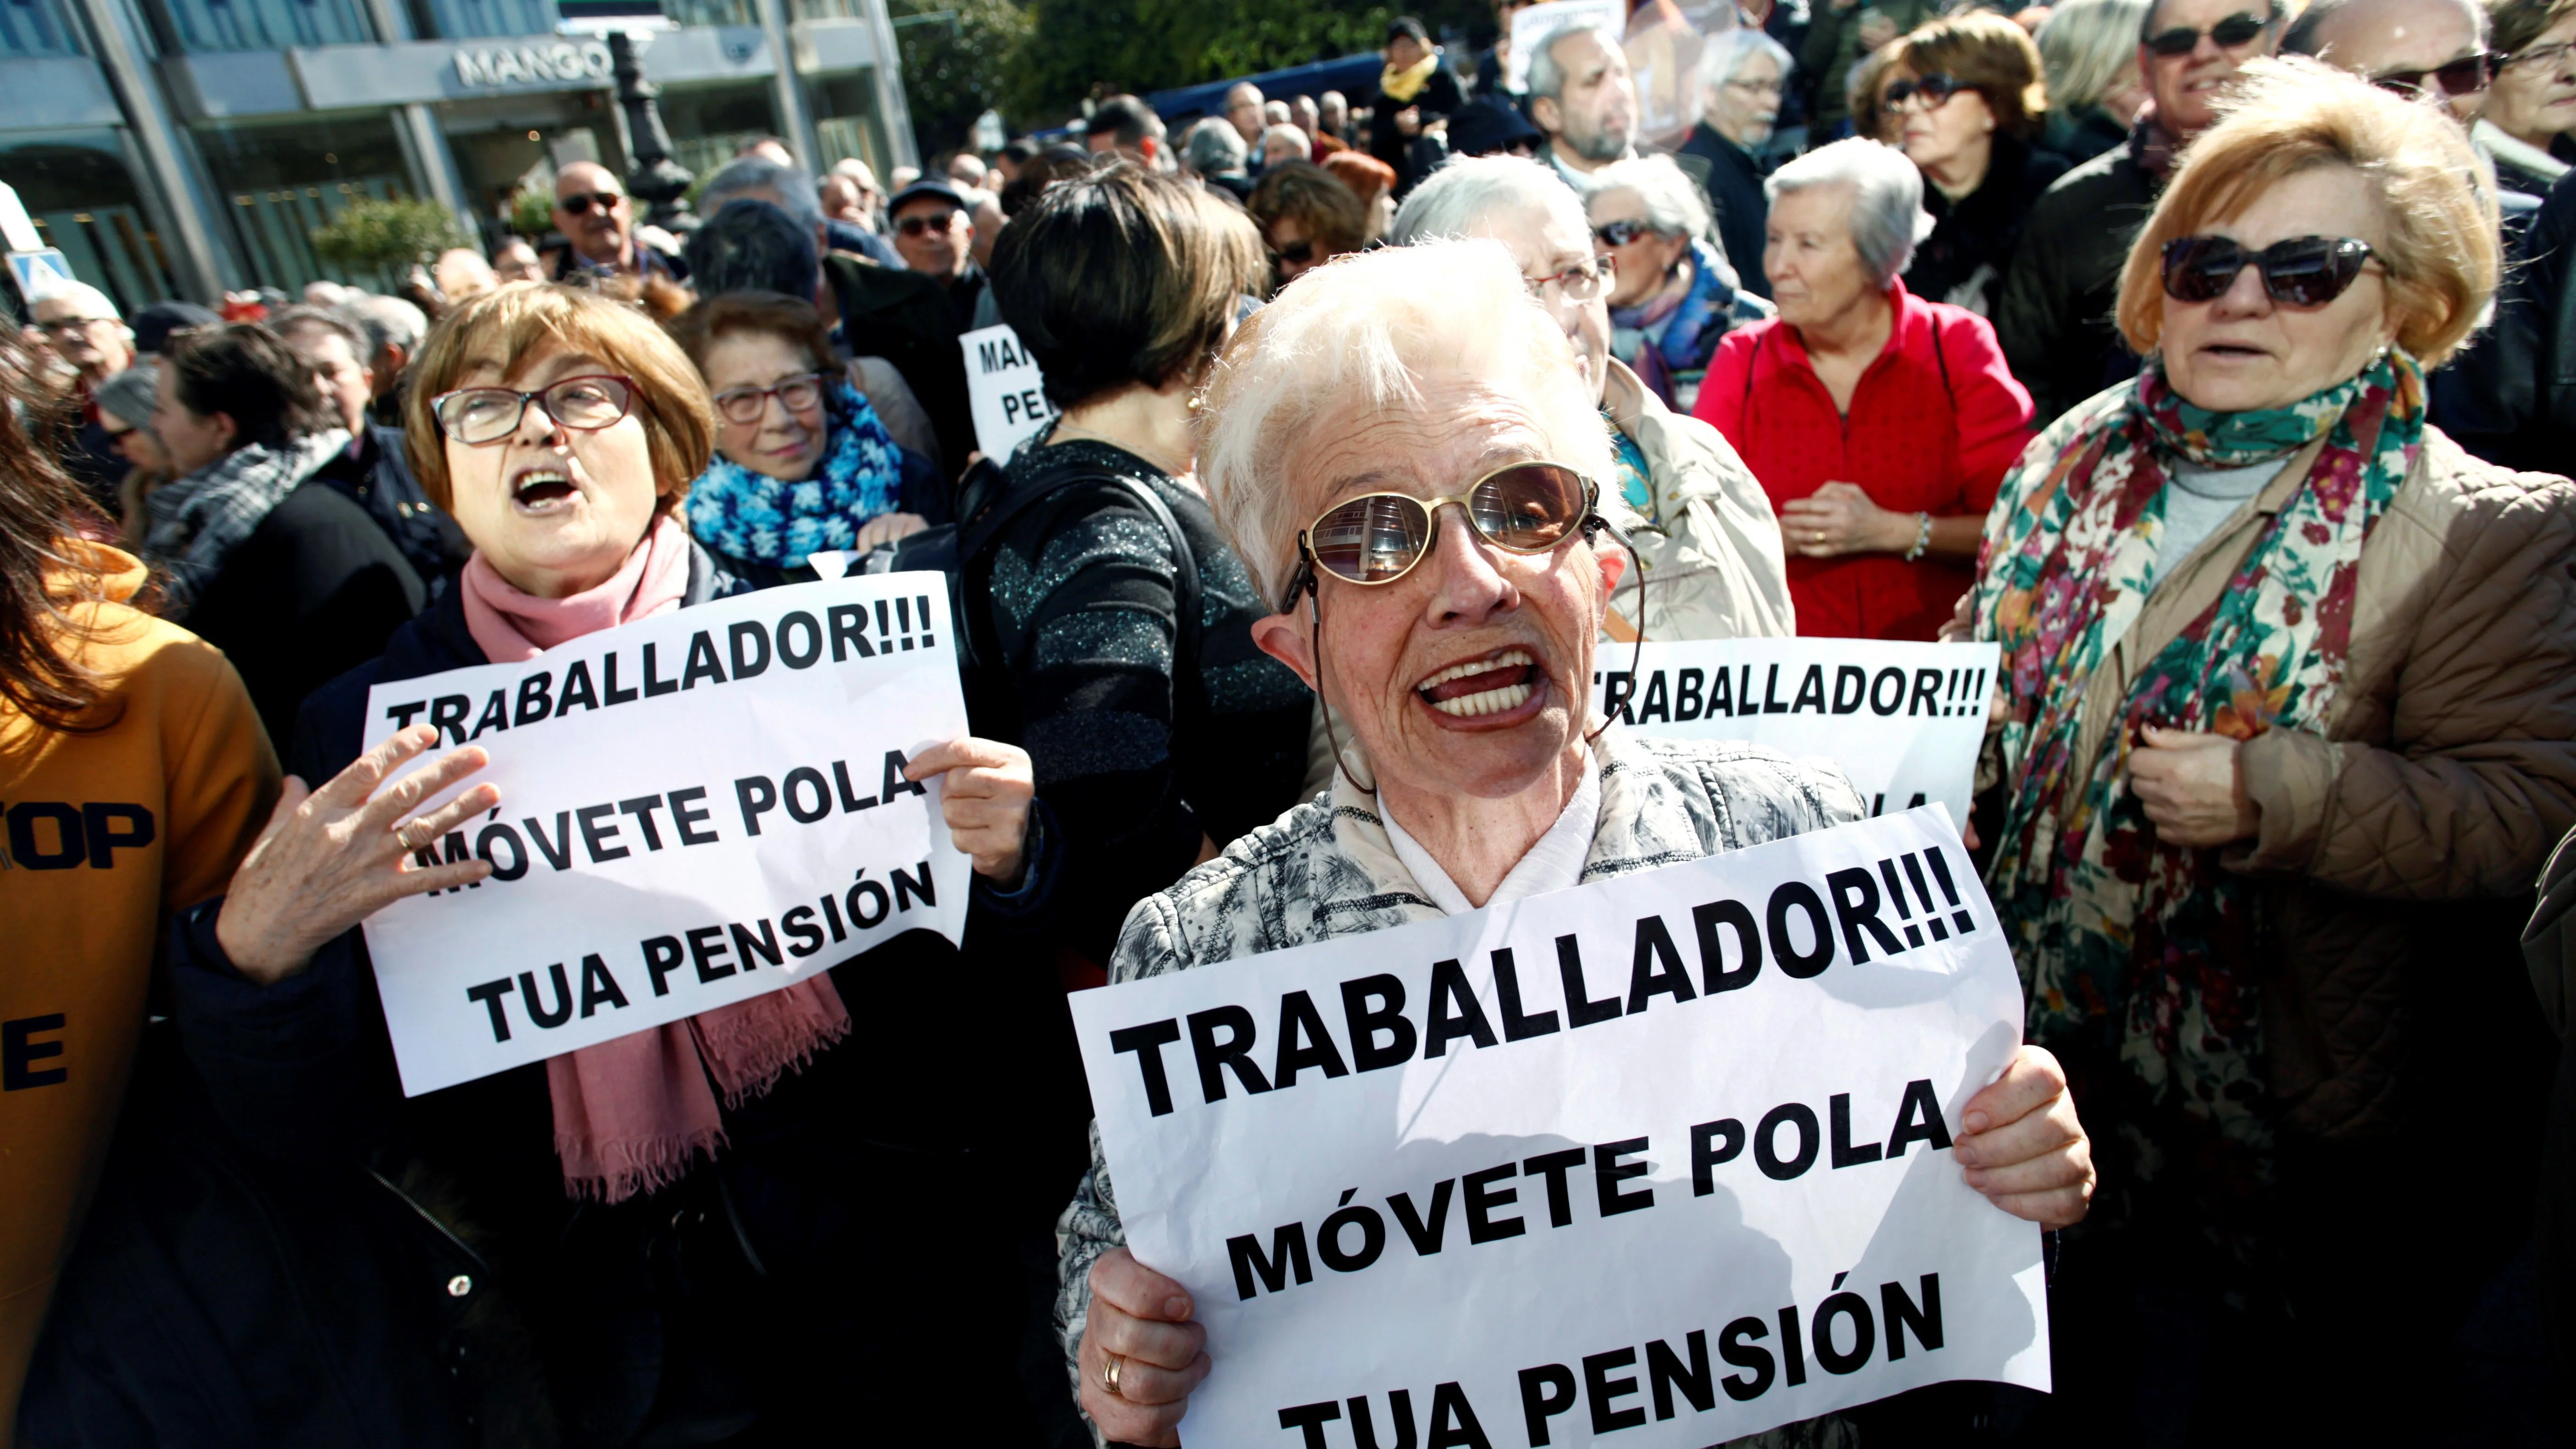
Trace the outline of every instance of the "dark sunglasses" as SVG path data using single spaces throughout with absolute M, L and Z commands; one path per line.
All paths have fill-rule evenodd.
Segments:
M 2174 27 L 2146 39 L 2143 43 L 2154 54 L 2169 58 L 2186 56 L 2196 49 L 2204 34 L 2222 49 L 2235 49 L 2253 42 L 2271 25 L 2277 11 L 2262 16 L 2241 12 L 2224 18 L 2205 31 L 2187 27 Z
M 613 213 L 626 198 L 618 193 L 595 192 L 591 193 L 580 193 L 558 199 L 557 205 L 569 215 L 578 216 L 587 215 L 595 206 L 604 212 Z
M 950 230 L 956 217 L 962 214 L 958 209 L 948 209 L 935 214 L 916 214 L 904 217 L 896 223 L 897 230 L 904 236 L 916 238 L 933 232 L 942 233 Z
M 1273 256 L 1283 262 L 1300 266 L 1308 265 L 1314 257 L 1314 247 L 1311 240 L 1294 242 L 1286 246 L 1273 248 Z
M 629 414 L 634 400 L 633 380 L 619 375 L 586 375 L 562 379 L 536 391 L 523 391 L 502 387 L 466 388 L 439 395 L 432 400 L 433 413 L 443 430 L 458 442 L 471 446 L 486 446 L 504 441 L 516 433 L 529 403 L 538 402 L 553 421 L 565 429 L 596 431 L 612 426 Z
M 2455 97 L 2470 95 L 2487 89 L 2492 79 L 2491 56 L 2481 53 L 2458 59 L 2432 70 L 2408 70 L 2392 71 L 2370 77 L 2373 85 L 2400 95 L 2411 97 L 2426 94 L 2425 83 L 2429 78 L 2444 96 Z
M 1887 88 L 1882 105 L 1883 112 L 1891 115 L 1899 113 L 1907 103 L 1919 97 L 1926 110 L 1938 110 L 1954 93 L 1973 88 L 1947 74 L 1936 73 L 1916 78 L 1901 78 Z
M 2226 293 L 2246 265 L 2258 267 L 2268 296 L 2279 304 L 2303 308 L 2323 307 L 2344 293 L 2373 258 L 2372 247 L 2357 239 L 2308 236 L 2284 240 L 2260 251 L 2249 251 L 2230 238 L 2192 235 L 2166 243 L 2162 251 L 2163 287 L 2170 298 L 2189 303 L 2208 302 Z
M 1429 500 L 1398 492 L 1370 493 L 1341 502 L 1323 512 L 1299 536 L 1299 549 L 1307 565 L 1354 584 L 1379 586 L 1402 578 L 1433 549 L 1438 509 L 1459 506 L 1472 530 L 1486 542 L 1509 552 L 1532 555 L 1548 552 L 1580 529 L 1593 512 L 1598 490 L 1582 474 L 1565 465 L 1542 461 L 1505 465 L 1454 494 Z
M 1606 223 L 1594 228 L 1594 235 L 1602 244 L 1615 247 L 1626 246 L 1650 234 L 1653 230 L 1649 222 L 1633 219 L 1621 219 Z

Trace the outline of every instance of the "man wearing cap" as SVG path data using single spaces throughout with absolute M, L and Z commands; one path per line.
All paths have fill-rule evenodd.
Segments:
M 926 175 L 899 191 L 889 203 L 889 219 L 895 247 L 908 267 L 939 282 L 946 291 L 960 330 L 971 329 L 988 278 L 972 256 L 975 228 L 965 199 L 944 176 Z
M 95 287 L 74 282 L 34 301 L 32 309 L 33 322 L 48 335 L 61 358 L 77 371 L 72 390 L 82 410 L 82 424 L 67 445 L 62 458 L 63 465 L 114 515 L 115 486 L 124 469 L 101 422 L 94 394 L 98 386 L 133 363 L 133 335 L 113 302 Z

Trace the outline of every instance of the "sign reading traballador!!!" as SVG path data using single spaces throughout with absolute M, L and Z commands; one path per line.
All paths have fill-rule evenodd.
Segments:
M 1998 1075 L 2018 1046 L 2023 997 L 1994 916 L 1944 811 L 1926 808 L 1449 918 L 1081 993 L 1072 999 L 1113 1187 L 1132 1252 L 1188 1287 L 1218 1367 L 1192 1396 L 1181 1440 L 1204 1444 L 1704 1446 L 1947 1379 L 2049 1385 L 2040 1233 L 1970 1190 L 1950 1150 L 1964 1102 Z
M 907 573 L 833 580 L 739 596 L 582 637 L 524 663 L 481 666 L 375 686 L 370 693 L 366 745 L 420 722 L 440 729 L 440 750 L 478 744 L 492 759 L 474 778 L 498 786 L 502 804 L 421 853 L 422 863 L 482 858 L 495 868 L 482 883 L 396 902 L 364 923 L 405 1093 L 415 1095 L 652 1027 L 797 983 L 908 929 L 961 937 L 971 868 L 939 818 L 939 783 L 904 779 L 908 758 L 967 732 L 941 574 Z
M 1676 738 L 1745 740 L 1798 756 L 1827 758 L 1848 776 L 1874 815 L 1938 803 L 1965 820 L 1996 675 L 1998 648 L 1992 643 L 1931 643 L 1800 637 L 1643 644 L 1634 670 L 1628 668 L 1629 651 L 1606 647 L 1596 654 L 1592 708 L 1643 734 Z

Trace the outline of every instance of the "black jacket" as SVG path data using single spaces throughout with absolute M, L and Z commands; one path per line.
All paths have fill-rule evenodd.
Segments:
M 1935 220 L 1935 228 L 1919 246 L 1903 277 L 1908 289 L 1926 300 L 1952 303 L 1992 317 L 2029 214 L 2044 192 L 2068 170 L 2066 159 L 2000 132 L 1994 134 L 1988 173 L 1976 191 L 1955 202 L 1927 183 L 1924 188 L 1924 206 Z
M 427 597 L 421 579 L 373 516 L 317 473 L 288 495 L 227 558 L 182 622 L 189 629 L 223 651 L 237 669 L 274 742 L 287 740 L 306 695 L 383 651 L 393 631 L 420 612 Z
M 1763 185 L 1766 172 L 1752 154 L 1701 121 L 1676 155 L 1704 160 L 1707 170 L 1701 180 L 1715 215 L 1717 231 L 1725 253 L 1738 274 L 1740 286 L 1768 300 L 1772 292 L 1762 266 L 1768 200 Z
M 901 373 L 929 418 L 942 454 L 939 463 L 949 477 L 961 475 L 976 444 L 963 356 L 958 340 L 961 329 L 945 288 L 927 276 L 904 269 L 884 267 L 842 253 L 828 253 L 822 259 L 823 271 L 838 304 L 841 343 L 851 356 L 883 356 Z
M 2133 240 L 2152 211 L 2163 182 L 2138 161 L 2132 146 L 2111 150 L 2065 173 L 2031 208 L 1992 318 L 2012 374 L 2033 394 L 2035 427 L 2043 428 L 2068 409 L 2116 381 L 2134 376 L 2139 361 L 2123 343 L 2112 320 L 2120 276 Z
M 1397 111 L 1418 107 L 1424 126 L 1449 115 L 1465 103 L 1456 78 L 1444 66 L 1435 67 L 1426 83 L 1410 102 L 1398 102 L 1375 90 L 1366 100 L 1373 108 L 1368 153 L 1397 172 L 1394 194 L 1401 197 L 1421 178 L 1413 139 L 1402 135 L 1394 121 Z
M 413 474 L 405 450 L 405 435 L 399 427 L 369 426 L 358 440 L 355 451 L 330 461 L 317 474 L 366 510 L 415 570 L 433 597 L 442 591 L 469 558 L 472 547 L 455 521 L 431 502 Z
M 1017 1125 L 1004 1118 L 1043 998 L 1010 987 L 1017 951 L 962 954 L 930 932 L 907 933 L 833 969 L 853 1033 L 761 1097 L 724 1113 L 726 1146 L 678 1184 L 610 1206 L 569 1200 L 562 1187 L 545 1067 L 533 1064 L 409 1099 L 402 1097 L 361 932 L 328 943 L 307 971 L 264 989 L 235 973 L 214 934 L 219 901 L 182 915 L 170 940 L 170 989 L 183 1054 L 137 1105 L 180 1126 L 136 1137 L 65 1277 L 29 1392 L 30 1445 L 628 1445 L 720 1443 L 757 1418 L 768 1443 L 820 1443 L 860 1423 L 896 1442 L 933 1442 L 964 1394 L 1008 1421 L 1022 1400 L 1010 1382 L 1008 1221 L 1038 1190 L 1021 1181 Z M 484 662 L 455 589 L 369 663 L 315 694 L 301 718 L 287 768 L 321 781 L 355 756 L 370 685 Z M 694 550 L 688 605 L 742 587 Z M 1062 856 L 1043 848 L 1022 906 L 1042 910 Z M 1010 928 L 979 881 L 970 932 Z M 892 1302 L 928 1308 L 927 1330 L 884 1310 Z M 1060 1206 L 1080 1168 L 1068 1161 L 1049 1191 Z

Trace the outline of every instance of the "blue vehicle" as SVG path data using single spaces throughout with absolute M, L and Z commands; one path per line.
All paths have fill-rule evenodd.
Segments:
M 1235 85 L 1248 81 L 1260 89 L 1266 100 L 1282 100 L 1301 95 L 1319 98 L 1324 91 L 1340 90 L 1354 106 L 1364 105 L 1374 93 L 1385 64 L 1377 53 L 1367 53 L 1208 83 L 1153 92 L 1144 98 L 1176 136 L 1199 117 L 1223 115 L 1225 94 Z

